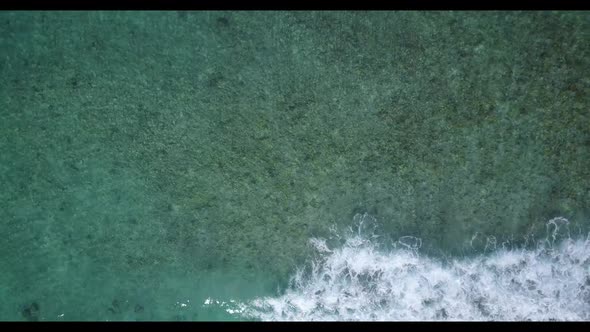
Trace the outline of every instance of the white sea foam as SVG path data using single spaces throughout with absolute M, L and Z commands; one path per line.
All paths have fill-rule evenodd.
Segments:
M 360 219 L 358 230 L 343 237 L 344 245 L 331 249 L 324 239 L 314 238 L 309 242 L 317 251 L 317 257 L 309 265 L 297 271 L 292 278 L 290 287 L 280 296 L 259 298 L 243 303 L 236 302 L 226 303 L 208 299 L 207 304 L 224 306 L 229 313 L 245 318 L 273 321 L 278 320 L 330 321 L 339 320 L 369 321 L 468 320 L 486 321 L 527 320 L 541 321 L 546 320 L 590 320 L 590 238 L 575 239 L 567 238 L 557 243 L 555 239 L 560 226 L 567 225 L 567 219 L 557 218 L 547 222 L 548 237 L 533 250 L 500 248 L 475 257 L 442 261 L 420 255 L 421 240 L 413 237 L 401 237 L 395 249 L 387 251 L 380 250 L 373 234 L 366 236 L 362 231 L 363 223 L 369 216 L 363 215 Z

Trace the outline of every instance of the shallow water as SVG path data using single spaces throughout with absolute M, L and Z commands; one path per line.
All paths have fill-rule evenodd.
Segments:
M 589 13 L 585 12 L 102 12 L 5 12 L 0 13 L 0 233 L 0 320 L 551 320 L 588 320 L 588 241 L 590 213 Z

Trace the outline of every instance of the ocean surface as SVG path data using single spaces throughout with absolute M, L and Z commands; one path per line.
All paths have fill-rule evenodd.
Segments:
M 589 12 L 468 12 L 238 11 L 14 12 L 0 12 L 0 299 L 0 321 L 581 321 L 590 320 L 590 16 Z

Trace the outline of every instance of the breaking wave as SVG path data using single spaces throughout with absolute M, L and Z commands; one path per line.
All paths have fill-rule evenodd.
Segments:
M 590 237 L 574 239 L 568 236 L 558 241 L 559 228 L 567 228 L 568 222 L 566 218 L 554 218 L 547 223 L 547 238 L 537 242 L 534 249 L 496 248 L 472 257 L 437 259 L 419 254 L 422 239 L 406 236 L 401 238 L 388 250 L 383 250 L 375 233 L 366 229 L 373 219 L 366 214 L 356 216 L 357 226 L 340 237 L 342 245 L 331 247 L 326 239 L 312 238 L 309 243 L 314 247 L 316 255 L 309 264 L 299 269 L 292 277 L 288 288 L 279 296 L 257 298 L 247 302 L 206 300 L 204 305 L 219 305 L 231 314 L 246 319 L 269 321 L 419 321 L 496 321 L 531 320 L 535 321 L 556 320 L 590 320 Z M 495 244 L 494 238 L 488 238 L 487 244 Z

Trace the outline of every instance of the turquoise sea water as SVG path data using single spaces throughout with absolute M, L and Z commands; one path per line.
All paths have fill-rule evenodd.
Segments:
M 590 14 L 583 12 L 163 12 L 0 12 L 0 297 L 0 320 L 590 320 L 590 43 Z

